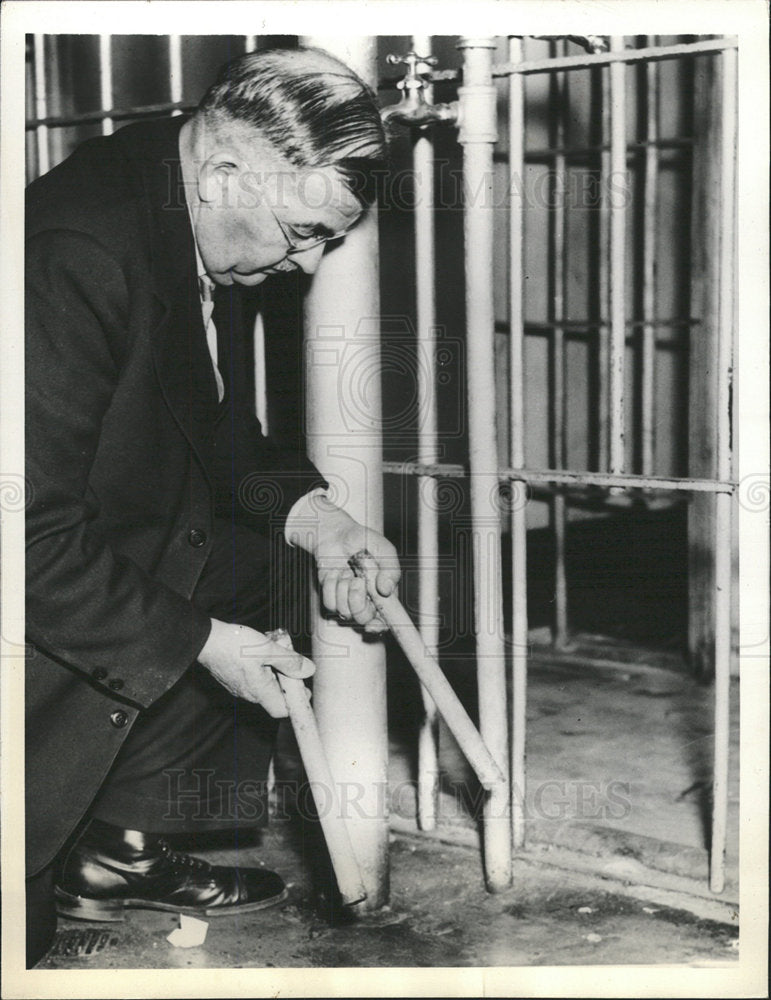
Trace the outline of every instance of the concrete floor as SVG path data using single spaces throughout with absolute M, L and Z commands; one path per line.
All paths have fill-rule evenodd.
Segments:
M 482 887 L 477 856 L 468 848 L 399 836 L 391 844 L 391 903 L 386 911 L 347 926 L 332 926 L 314 914 L 303 878 L 294 883 L 290 902 L 281 907 L 235 917 L 211 919 L 204 945 L 188 949 L 171 946 L 166 937 L 178 925 L 174 915 L 134 911 L 123 924 L 101 927 L 108 936 L 107 946 L 93 957 L 51 956 L 40 967 L 50 969 L 321 968 L 527 966 L 732 962 L 738 958 L 738 932 L 735 920 L 702 918 L 688 910 L 654 901 L 592 874 L 565 870 L 535 857 L 515 860 L 513 888 L 491 897 Z M 290 875 L 296 861 L 281 830 L 274 828 L 259 849 L 239 852 L 241 864 L 258 859 Z M 78 931 L 75 921 L 62 921 L 61 935 L 65 944 Z M 233 859 L 233 853 L 217 855 L 219 860 Z
M 512 889 L 492 896 L 484 892 L 474 811 L 475 791 L 464 762 L 446 732 L 441 737 L 442 786 L 439 829 L 432 835 L 419 833 L 415 822 L 414 753 L 408 725 L 393 725 L 390 769 L 392 826 L 390 907 L 351 923 L 331 925 L 314 908 L 307 854 L 291 819 L 278 817 L 255 845 L 198 852 L 214 861 L 264 864 L 281 872 L 291 885 L 290 901 L 276 909 L 210 920 L 205 944 L 191 949 L 175 948 L 166 937 L 177 924 L 175 916 L 134 910 L 121 925 L 87 925 L 61 919 L 57 950 L 38 966 L 45 969 L 120 969 L 561 966 L 637 964 L 731 964 L 738 959 L 738 709 L 734 710 L 727 888 L 720 898 L 708 892 L 705 812 L 708 804 L 711 761 L 711 691 L 680 675 L 636 663 L 611 669 L 553 661 L 533 664 L 529 683 L 528 738 L 527 849 L 515 858 Z M 73 954 L 86 929 L 101 933 L 94 954 Z M 283 765 L 291 771 L 291 742 L 284 741 Z M 468 679 L 452 678 L 461 695 Z M 392 714 L 399 709 L 399 692 L 391 698 Z M 738 706 L 738 684 L 731 699 Z
M 528 841 L 641 862 L 655 870 L 707 882 L 711 811 L 713 687 L 698 684 L 685 674 L 639 662 L 620 663 L 560 660 L 545 652 L 529 667 L 527 725 L 527 788 L 524 805 Z M 443 788 L 441 807 L 444 824 L 457 828 L 465 843 L 470 842 L 462 831 L 470 827 L 468 798 L 475 799 L 473 776 L 449 733 L 442 732 L 440 760 Z M 739 787 L 739 683 L 734 679 L 731 692 L 731 733 L 726 898 L 738 899 Z M 394 746 L 391 759 L 391 783 L 398 792 L 393 803 L 398 817 L 414 817 L 414 760 Z M 470 680 L 453 678 L 459 691 Z

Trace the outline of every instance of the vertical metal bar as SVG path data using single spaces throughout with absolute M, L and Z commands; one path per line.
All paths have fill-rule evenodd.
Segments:
M 641 474 L 653 475 L 655 456 L 655 394 L 656 352 L 655 341 L 656 329 L 653 321 L 656 311 L 656 275 L 655 271 L 658 193 L 658 151 L 655 144 L 658 138 L 659 88 L 657 62 L 651 62 L 645 67 L 646 81 L 646 145 L 644 171 L 643 291 L 642 304 L 644 324 L 642 328 L 641 355 Z M 648 36 L 646 44 L 655 45 L 657 36 Z
M 564 468 L 566 462 L 565 429 L 566 395 L 564 330 L 561 324 L 565 318 L 566 256 L 566 209 L 567 167 L 564 152 L 558 152 L 554 159 L 554 187 L 553 210 L 551 214 L 552 232 L 552 317 L 556 324 L 551 332 L 553 385 L 552 410 L 552 460 L 554 468 Z M 554 642 L 557 647 L 564 647 L 567 642 L 567 586 L 565 556 L 567 512 L 564 492 L 556 491 L 551 502 L 551 509 L 555 562 L 555 601 Z M 554 126 L 551 137 L 556 148 L 563 149 L 565 144 L 565 122 L 567 98 L 567 82 L 565 72 L 551 75 Z M 563 40 L 560 53 L 554 42 L 552 55 L 566 54 L 566 45 Z
M 267 389 L 265 333 L 262 311 L 260 309 L 256 314 L 253 334 L 254 358 L 255 406 L 255 413 L 260 423 L 263 437 L 269 435 L 269 425 Z
M 493 185 L 493 147 L 497 138 L 496 115 L 496 89 L 492 81 L 492 54 L 495 48 L 494 38 L 465 38 L 458 43 L 464 54 L 463 85 L 459 90 L 459 141 L 463 147 L 467 343 L 470 482 L 474 560 L 474 602 L 477 649 L 480 731 L 494 759 L 504 773 L 508 771 L 507 702 L 502 596 L 501 533 L 498 480 L 494 354 L 493 265 L 494 218 Z M 492 892 L 507 887 L 511 879 L 511 844 L 509 816 L 509 785 L 490 793 L 484 808 L 484 841 L 487 886 Z
M 34 68 L 35 90 L 35 113 L 38 120 L 47 117 L 47 96 L 45 63 L 45 36 L 37 33 L 34 37 Z M 48 127 L 44 125 L 38 125 L 36 129 L 37 161 L 37 175 L 40 176 L 46 173 L 50 168 L 50 157 L 48 141 Z
M 255 411 L 261 426 L 263 435 L 267 436 L 269 432 L 268 414 L 266 358 L 265 331 L 262 314 L 259 310 L 256 316 L 253 334 L 254 358 Z M 256 52 L 257 44 L 257 35 L 245 35 L 244 40 L 244 53 Z
M 112 110 L 113 100 L 112 62 L 111 36 L 104 34 L 99 36 L 99 68 L 100 90 L 100 107 L 102 111 Z M 102 120 L 102 135 L 111 135 L 115 126 L 112 118 L 107 117 Z
M 509 190 L 512 194 L 509 209 L 509 245 L 510 259 L 509 282 L 511 468 L 523 468 L 525 463 L 524 394 L 524 317 L 523 284 L 525 98 L 525 77 L 516 73 L 509 77 Z M 512 481 L 511 538 L 512 570 L 512 644 L 511 789 L 512 845 L 515 851 L 525 846 L 527 655 L 528 634 L 526 556 L 526 485 Z M 521 38 L 511 38 L 509 42 L 509 59 L 513 64 L 523 59 L 523 44 Z
M 626 165 L 626 112 L 625 67 L 621 61 L 610 65 L 611 117 L 611 146 L 610 259 L 610 293 L 611 307 L 610 364 L 610 472 L 623 472 L 625 467 L 625 349 L 626 221 L 626 205 L 628 194 L 628 185 Z M 611 36 L 610 51 L 622 51 L 624 47 L 624 36 Z
M 610 219 L 611 169 L 610 150 L 603 148 L 600 159 L 599 246 L 598 302 L 600 324 L 597 331 L 598 354 L 597 361 L 598 389 L 598 469 L 608 471 L 610 464 L 610 405 L 609 382 L 610 360 L 610 328 L 606 324 L 610 314 Z M 601 142 L 603 147 L 610 142 L 610 109 L 611 105 L 609 69 L 604 67 L 599 70 L 601 77 Z
M 551 312 L 555 325 L 551 332 L 554 393 L 552 401 L 552 459 L 555 468 L 563 468 L 565 461 L 565 372 L 564 331 L 561 324 L 565 317 L 566 192 L 567 184 L 567 170 L 564 150 L 565 140 L 565 108 L 567 97 L 566 73 L 550 73 L 552 93 L 552 142 L 560 151 L 554 155 L 552 212 L 550 217 L 552 230 L 552 246 L 551 275 L 552 293 Z M 565 55 L 566 44 L 554 42 L 551 47 L 553 56 Z
M 181 103 L 183 94 L 183 76 L 181 35 L 168 35 L 169 59 L 169 84 L 170 102 L 175 103 Z M 172 111 L 172 117 L 182 114 L 180 110 Z
M 436 337 L 434 218 L 434 163 L 433 140 L 430 132 L 420 131 L 414 141 L 413 162 L 417 192 L 414 222 L 415 226 L 417 338 L 418 446 L 419 461 L 429 464 L 438 462 L 436 388 Z M 436 657 L 439 642 L 438 525 L 437 480 L 433 477 L 420 477 L 418 481 L 418 557 L 419 561 L 418 600 L 421 637 L 429 652 Z M 418 743 L 418 820 L 421 830 L 435 829 L 439 787 L 438 716 L 435 702 L 421 685 L 424 713 Z M 431 55 L 431 37 L 414 35 L 412 39 L 412 50 L 423 57 Z M 430 100 L 432 95 L 429 87 L 426 97 Z
M 735 265 L 735 215 L 737 102 L 737 52 L 731 49 L 722 55 L 722 121 L 720 199 L 720 250 L 717 376 L 717 477 L 731 476 L 732 391 Z M 732 496 L 718 493 L 716 499 L 715 550 L 715 695 L 713 795 L 710 878 L 711 891 L 722 892 L 725 881 L 725 857 L 728 805 L 728 775 L 730 731 L 731 580 L 731 543 Z
M 378 381 L 369 377 L 381 368 L 377 213 L 370 209 L 350 235 L 324 255 L 305 300 L 308 448 L 311 459 L 332 484 L 345 483 L 345 507 L 354 518 L 378 531 L 383 527 L 382 412 Z M 358 632 L 331 619 L 316 616 L 312 653 L 318 669 L 314 681 L 314 701 L 320 733 L 333 775 L 345 794 L 341 795 L 368 898 L 364 906 L 370 910 L 386 904 L 388 897 L 387 734 L 385 644 L 365 641 Z M 377 88 L 377 50 L 375 37 L 302 36 L 300 43 L 322 47 L 352 67 L 371 86 Z M 341 384 L 341 372 L 366 381 L 366 393 L 359 384 Z M 346 405 L 354 393 L 355 407 Z

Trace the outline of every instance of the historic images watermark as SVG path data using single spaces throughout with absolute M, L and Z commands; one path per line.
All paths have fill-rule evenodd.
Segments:
M 473 186 L 457 159 L 439 158 L 435 162 L 434 186 L 427 190 L 425 178 L 416 169 L 372 165 L 360 170 L 346 168 L 346 181 L 353 192 L 376 191 L 379 212 L 412 211 L 430 197 L 433 208 L 460 210 L 464 207 L 505 208 L 514 200 L 523 201 L 528 207 L 552 209 L 559 205 L 578 210 L 592 210 L 604 205 L 628 208 L 633 202 L 625 172 L 580 171 L 563 175 L 553 170 L 528 171 L 508 177 L 505 184 L 493 173 L 483 176 Z M 268 206 L 273 211 L 287 208 L 293 202 L 315 211 L 332 204 L 336 196 L 332 175 L 325 169 L 256 170 L 241 162 L 232 184 L 223 187 L 217 206 L 224 209 L 252 209 Z M 167 179 L 165 209 L 177 209 L 185 205 L 185 183 L 179 174 L 176 161 L 166 161 Z
M 344 820 L 377 820 L 394 816 L 409 818 L 415 815 L 417 785 L 415 781 L 379 782 L 369 785 L 358 782 L 335 782 L 334 789 L 318 782 L 290 780 L 269 785 L 267 781 L 214 779 L 214 770 L 171 768 L 164 771 L 167 788 L 167 806 L 163 821 L 214 823 L 243 822 L 263 823 L 269 818 L 287 820 L 293 817 L 311 821 L 336 812 Z M 621 821 L 630 815 L 633 807 L 631 782 L 623 780 L 569 780 L 555 779 L 530 783 L 524 796 L 515 787 L 514 797 L 521 805 L 526 820 Z M 444 823 L 474 819 L 484 804 L 487 795 L 479 785 L 459 784 L 442 792 L 441 810 Z

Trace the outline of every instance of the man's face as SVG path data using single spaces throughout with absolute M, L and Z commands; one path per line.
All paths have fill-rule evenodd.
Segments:
M 362 211 L 360 203 L 343 183 L 333 167 L 301 170 L 284 165 L 263 170 L 257 165 L 224 163 L 213 169 L 209 198 L 200 202 L 194 215 L 195 234 L 201 258 L 211 278 L 220 285 L 240 284 L 250 286 L 260 284 L 270 275 L 300 269 L 308 273 L 315 271 L 325 250 L 325 242 L 301 250 L 292 248 L 299 242 L 301 248 L 319 238 L 343 234 L 357 222 Z

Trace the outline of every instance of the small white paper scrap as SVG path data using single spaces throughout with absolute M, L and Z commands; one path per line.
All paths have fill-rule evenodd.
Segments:
M 197 947 L 203 944 L 206 938 L 208 930 L 208 922 L 180 913 L 180 926 L 172 931 L 166 938 L 174 947 L 188 948 Z

